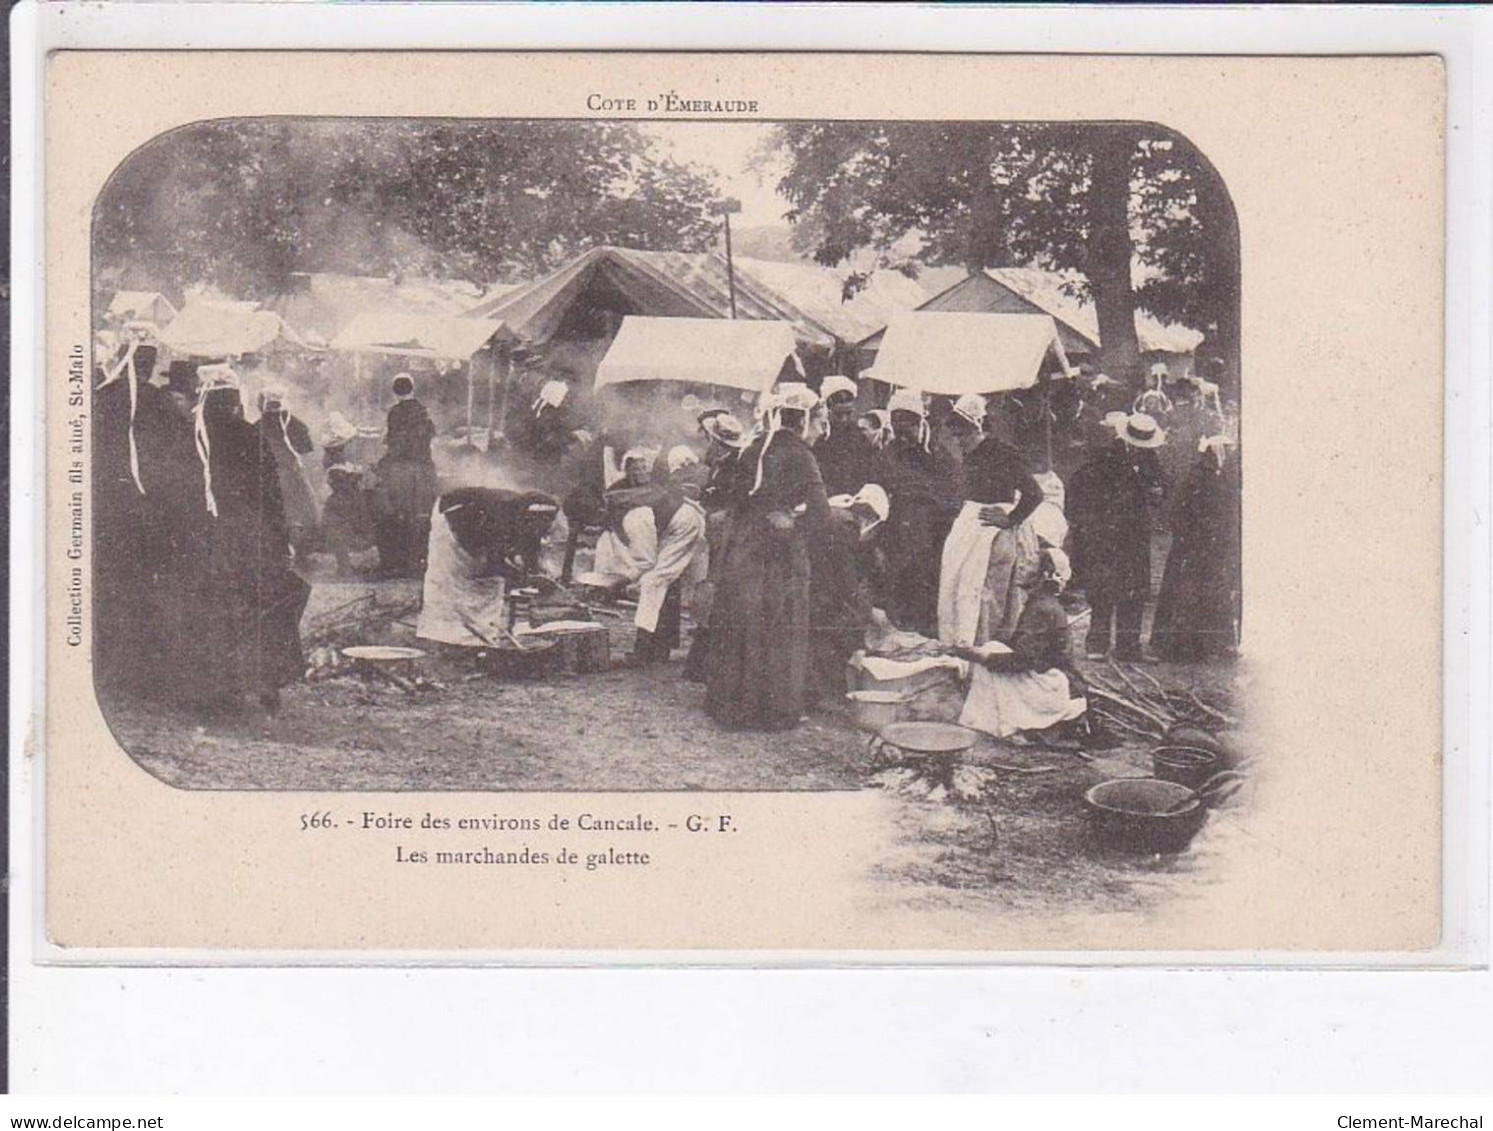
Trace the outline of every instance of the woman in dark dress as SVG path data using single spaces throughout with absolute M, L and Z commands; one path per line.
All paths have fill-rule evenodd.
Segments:
M 291 553 L 275 458 L 261 431 L 245 422 L 235 374 L 226 366 L 204 367 L 195 416 L 196 443 L 202 474 L 190 521 L 181 524 L 185 539 L 173 564 L 170 585 L 175 595 L 167 635 L 173 641 L 174 697 L 199 710 L 234 710 L 242 707 L 244 694 L 255 694 L 266 707 L 276 707 L 280 688 L 300 678 L 305 670 L 298 625 L 311 589 L 290 567 Z
M 831 517 L 818 467 L 806 439 L 817 397 L 805 384 L 788 383 L 771 392 L 764 401 L 764 433 L 742 454 L 742 488 L 734 500 L 731 533 L 724 552 L 711 622 L 712 659 L 707 681 L 706 710 L 714 720 L 729 727 L 774 730 L 791 728 L 801 720 L 811 696 L 810 592 L 812 559 L 832 557 Z
M 398 402 L 387 412 L 386 453 L 376 467 L 378 512 L 377 537 L 380 554 L 380 572 L 391 577 L 421 577 L 424 571 L 432 509 L 441 490 L 431 451 L 436 429 L 423 404 L 415 398 L 413 379 L 407 374 L 397 375 L 392 386 Z
M 929 430 L 921 395 L 911 390 L 898 390 L 888 404 L 894 437 L 886 449 L 886 478 L 882 484 L 890 495 L 891 513 L 882 540 L 888 560 L 890 606 L 886 611 L 898 628 L 932 636 L 936 635 L 941 551 L 953 517 L 944 500 L 947 488 L 941 466 L 929 448 Z
M 1183 483 L 1171 517 L 1173 540 L 1162 581 L 1151 634 L 1151 648 L 1162 658 L 1177 660 L 1229 657 L 1236 648 L 1240 601 L 1240 489 L 1237 458 L 1227 437 L 1217 436 L 1203 440 L 1197 461 Z
M 314 447 L 308 426 L 287 408 L 285 390 L 278 385 L 269 385 L 260 394 L 261 413 L 258 426 L 275 460 L 292 548 L 300 560 L 317 547 L 321 519 L 315 498 L 302 459 L 313 452 Z
M 724 409 L 712 409 L 700 414 L 698 421 L 700 432 L 709 442 L 703 461 L 708 473 L 700 498 L 706 517 L 704 580 L 697 582 L 691 598 L 691 612 L 695 625 L 683 675 L 690 682 L 706 683 L 711 656 L 710 633 L 715 599 L 731 524 L 731 512 L 739 493 L 751 485 L 739 485 L 743 467 L 741 456 L 746 442 L 742 425 Z

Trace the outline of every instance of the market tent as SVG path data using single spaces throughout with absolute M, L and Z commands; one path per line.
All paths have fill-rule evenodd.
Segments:
M 887 324 L 895 313 L 914 310 L 928 297 L 920 283 L 892 269 L 873 271 L 860 289 L 847 296 L 847 270 L 827 268 L 816 264 L 772 261 L 737 256 L 733 262 L 739 278 L 762 292 L 776 295 L 783 308 L 799 319 L 827 331 L 843 343 L 854 344 Z
M 177 356 L 205 358 L 235 357 L 278 349 L 303 349 L 308 347 L 303 340 L 277 313 L 209 302 L 190 302 L 159 332 L 159 340 Z
M 318 272 L 292 274 L 285 289 L 264 303 L 265 308 L 276 311 L 305 336 L 329 343 L 359 315 L 384 314 L 462 315 L 484 295 L 482 289 L 466 281 L 445 279 L 372 277 Z
M 1082 277 L 1034 268 L 1000 267 L 969 274 L 931 297 L 917 309 L 932 312 L 1046 313 L 1056 321 L 1061 340 L 1070 357 L 1097 353 L 1100 343 L 1097 309 L 1092 302 L 1074 296 Z M 1137 341 L 1143 354 L 1191 355 L 1204 336 L 1190 327 L 1163 323 L 1142 310 L 1135 311 Z M 859 341 L 862 352 L 874 355 L 883 338 L 879 331 Z
M 517 341 L 517 337 L 502 321 L 416 312 L 385 311 L 357 315 L 331 340 L 331 348 L 336 351 L 425 358 L 436 361 L 465 362 L 495 339 L 500 343 Z
M 139 321 L 150 323 L 159 328 L 170 322 L 178 314 L 175 307 L 162 293 L 146 291 L 119 291 L 113 297 L 107 311 L 107 316 L 110 321 L 118 323 L 122 322 Z
M 757 281 L 738 263 L 731 278 L 725 260 L 720 254 L 638 250 L 605 246 L 591 249 L 539 280 L 476 305 L 469 315 L 506 321 L 526 342 L 544 346 L 570 323 L 585 323 L 601 311 L 619 311 L 625 316 L 730 320 L 733 277 L 737 320 L 789 323 L 797 339 L 806 346 L 832 349 L 837 336 L 768 286 Z
M 861 375 L 892 385 L 916 389 L 929 393 L 955 396 L 967 393 L 992 394 L 1035 386 L 1051 353 L 1065 374 L 1070 368 L 1053 319 L 1046 314 L 1005 314 L 919 311 L 895 315 L 887 326 L 874 367 Z
M 772 388 L 786 362 L 798 367 L 794 328 L 786 322 L 627 316 L 596 372 L 596 387 L 633 382 L 679 382 L 725 386 L 759 394 Z

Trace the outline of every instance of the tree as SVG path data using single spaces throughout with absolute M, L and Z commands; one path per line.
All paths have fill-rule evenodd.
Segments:
M 1237 244 L 1232 207 L 1218 176 L 1189 143 L 1164 128 L 1135 123 L 789 123 L 778 128 L 772 143 L 790 162 L 780 184 L 800 246 L 823 264 L 839 264 L 866 247 L 877 251 L 879 265 L 915 274 L 919 263 L 963 265 L 972 271 L 994 266 L 1035 266 L 1072 274 L 1070 293 L 1096 304 L 1105 366 L 1113 372 L 1134 372 L 1138 354 L 1133 315 L 1138 306 L 1165 320 L 1219 326 L 1218 339 L 1237 341 Z
M 111 282 L 179 293 L 192 283 L 207 282 L 244 297 L 263 297 L 284 289 L 293 272 L 334 271 L 368 275 L 431 274 L 490 281 L 544 272 L 578 252 L 605 242 L 646 249 L 694 250 L 709 247 L 718 229 L 711 211 L 717 196 L 708 173 L 658 156 L 635 125 L 614 122 L 243 119 L 198 123 L 156 138 L 126 159 L 106 184 L 95 209 L 94 246 L 97 271 Z

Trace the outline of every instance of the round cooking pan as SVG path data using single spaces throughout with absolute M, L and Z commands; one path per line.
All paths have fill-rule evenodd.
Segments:
M 1196 791 L 1223 769 L 1224 757 L 1220 751 L 1199 746 L 1174 744 L 1156 747 L 1152 753 L 1154 775 L 1158 779 L 1178 784 Z
M 893 722 L 881 728 L 880 737 L 886 745 L 894 747 L 907 754 L 920 755 L 949 755 L 961 753 L 971 748 L 977 741 L 976 732 L 955 724 L 921 721 L 908 722 Z
M 1148 778 L 1107 780 L 1089 789 L 1083 796 L 1092 829 L 1101 841 L 1111 846 L 1141 853 L 1176 853 L 1185 849 L 1206 820 L 1207 810 L 1201 798 L 1192 789 L 1176 783 Z

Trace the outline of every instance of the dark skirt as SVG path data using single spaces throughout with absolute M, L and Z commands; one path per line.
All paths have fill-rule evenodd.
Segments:
M 343 554 L 370 549 L 374 544 L 374 524 L 373 509 L 369 502 L 368 494 L 359 483 L 339 484 L 334 482 L 334 487 L 324 506 L 322 530 L 322 548 L 326 553 Z
M 1156 608 L 1151 638 L 1152 649 L 1166 660 L 1192 660 L 1232 656 L 1237 646 L 1237 587 L 1233 562 L 1216 548 L 1199 539 L 1178 538 L 1167 561 Z
M 422 576 L 424 569 L 430 532 L 430 516 L 440 492 L 439 480 L 433 463 L 385 458 L 377 467 L 378 485 L 375 494 L 377 506 L 376 538 L 380 554 L 380 568 L 384 573 L 395 576 Z
M 787 729 L 797 724 L 807 708 L 811 677 L 810 618 L 810 562 L 804 538 L 796 528 L 776 529 L 766 515 L 749 515 L 735 522 L 725 548 L 710 623 L 711 660 L 707 679 L 706 710 L 713 719 L 728 727 L 770 730 Z
M 247 693 L 263 695 L 302 678 L 305 664 L 298 627 L 311 587 L 291 569 L 283 555 L 270 552 L 240 518 L 220 518 L 200 552 L 176 561 L 164 589 L 170 595 L 160 603 L 164 634 L 172 643 L 171 654 L 162 661 L 175 671 L 160 690 L 169 698 L 191 706 L 234 701 Z
M 952 522 L 939 505 L 931 501 L 922 501 L 892 516 L 883 543 L 886 547 L 888 577 L 887 614 L 898 628 L 931 637 L 936 636 L 941 561 L 943 544 Z

